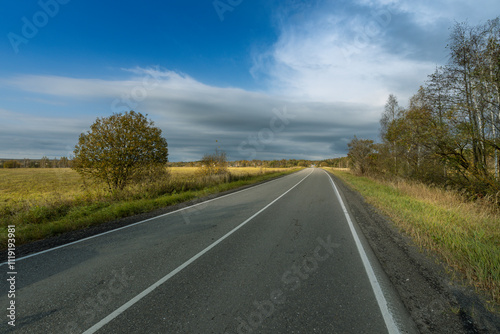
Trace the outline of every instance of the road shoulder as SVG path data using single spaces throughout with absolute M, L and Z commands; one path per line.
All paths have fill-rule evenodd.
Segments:
M 459 280 L 460 274 L 455 272 L 430 253 L 417 247 L 408 236 L 398 230 L 392 222 L 375 208 L 367 203 L 359 193 L 353 190 L 337 177 L 330 173 L 345 197 L 349 211 L 358 224 L 373 251 L 421 333 L 500 333 L 500 316 L 489 312 L 484 306 L 484 297 L 478 294 Z

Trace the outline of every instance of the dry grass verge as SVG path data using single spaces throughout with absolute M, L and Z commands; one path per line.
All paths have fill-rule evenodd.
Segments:
M 387 215 L 420 246 L 433 251 L 443 258 L 450 266 L 463 273 L 468 281 L 475 287 L 487 292 L 497 304 L 496 306 L 500 305 L 500 212 L 499 208 L 490 202 L 483 200 L 471 202 L 459 193 L 408 181 L 391 182 L 356 176 L 349 172 L 326 168 L 362 194 L 368 202 L 381 210 Z
M 156 209 L 265 180 L 296 171 L 297 169 L 232 168 L 224 178 L 216 177 L 199 177 L 196 168 L 171 168 L 169 177 L 150 183 L 131 186 L 121 192 L 109 193 L 101 186 L 89 184 L 85 187 L 79 175 L 71 169 L 0 169 L 0 250 L 6 248 L 7 232 L 7 225 L 16 225 L 16 242 L 18 246 L 24 243 L 45 238 L 65 232 L 75 230 L 129 216 L 151 211 Z

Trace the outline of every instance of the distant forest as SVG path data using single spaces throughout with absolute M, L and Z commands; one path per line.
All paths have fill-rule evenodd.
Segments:
M 20 159 L 0 159 L 0 168 L 68 168 L 72 166 L 72 162 L 69 158 L 65 157 L 50 159 L 45 156 L 40 159 L 26 159 L 28 158 Z
M 292 159 L 270 160 L 244 160 L 228 161 L 228 167 L 252 167 L 275 168 L 302 167 L 308 167 L 312 166 L 323 167 L 338 167 L 347 168 L 349 164 L 347 157 L 342 158 L 321 160 L 302 160 Z M 46 157 L 40 159 L 0 159 L 0 168 L 68 168 L 72 167 L 72 160 L 65 157 L 50 159 Z M 167 167 L 201 167 L 203 161 L 196 161 L 192 162 L 171 162 L 167 163 Z

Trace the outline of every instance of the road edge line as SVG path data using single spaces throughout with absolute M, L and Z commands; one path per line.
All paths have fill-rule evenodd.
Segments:
M 342 209 L 345 216 L 363 264 L 367 275 L 376 298 L 379 308 L 381 312 L 387 329 L 390 334 L 399 334 L 401 333 L 396 323 L 392 314 L 389 309 L 387 301 L 369 260 L 363 246 L 355 229 L 349 213 L 344 203 L 337 187 L 330 174 L 323 170 L 326 173 L 335 192 Z

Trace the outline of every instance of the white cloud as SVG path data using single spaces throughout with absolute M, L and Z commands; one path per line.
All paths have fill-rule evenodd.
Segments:
M 279 15 L 279 38 L 272 47 L 254 56 L 252 72 L 256 78 L 266 78 L 270 91 L 292 97 L 316 101 L 363 103 L 381 107 L 390 93 L 395 93 L 403 103 L 410 97 L 434 70 L 437 65 L 442 65 L 446 60 L 444 53 L 449 26 L 453 25 L 453 20 L 464 20 L 468 17 L 474 20 L 489 20 L 492 13 L 500 11 L 500 4 L 489 0 L 476 2 L 468 1 L 431 1 L 359 0 L 354 3 L 339 1 L 322 1 L 319 6 L 307 10 L 300 17 Z
M 457 21 L 459 22 L 469 20 L 473 24 L 477 24 L 485 21 L 489 19 L 493 19 L 495 14 L 499 12 L 500 6 L 499 2 L 495 0 L 478 0 L 474 1 L 468 0 L 439 0 L 441 1 L 429 0 L 414 1 L 408 0 L 357 0 L 356 3 L 370 7 L 377 8 L 387 8 L 394 12 L 407 13 L 412 15 L 415 22 L 423 25 L 427 24 L 431 24 L 436 21 L 444 19 L 450 22 Z

